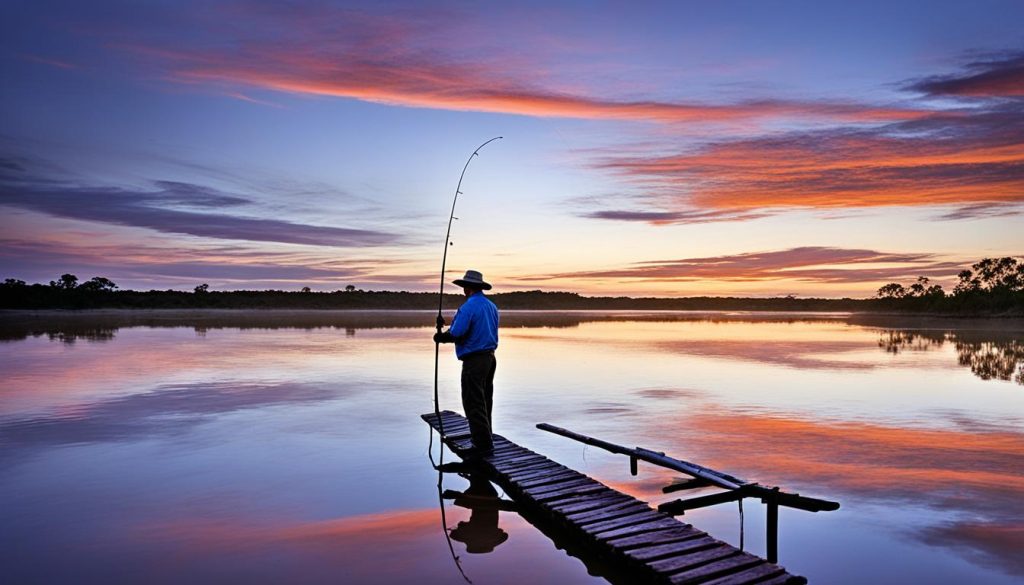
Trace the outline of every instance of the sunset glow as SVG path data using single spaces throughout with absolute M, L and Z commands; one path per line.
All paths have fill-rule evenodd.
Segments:
M 930 3 L 926 20 L 914 2 L 864 6 L 835 3 L 809 11 L 795 5 L 661 3 L 593 8 L 566 2 L 475 7 L 459 4 L 237 1 L 192 6 L 116 5 L 100 10 L 74 2 L 19 3 L 7 10 L 0 49 L 4 129 L 0 135 L 0 265 L 6 277 L 45 283 L 62 273 L 110 277 L 123 288 L 190 290 L 202 281 L 216 289 L 338 290 L 351 283 L 363 289 L 432 290 L 447 214 L 460 168 L 475 146 L 494 135 L 506 137 L 476 159 L 464 187 L 449 260 L 451 271 L 479 268 L 502 290 L 542 289 L 613 295 L 869 296 L 883 283 L 925 276 L 949 288 L 959 270 L 982 258 L 1024 254 L 1021 215 L 1024 203 L 1024 54 L 1017 23 L 1024 19 L 1021 3 L 992 0 L 965 10 L 958 3 Z

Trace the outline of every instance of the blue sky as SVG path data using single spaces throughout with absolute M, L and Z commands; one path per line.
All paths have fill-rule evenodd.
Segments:
M 883 283 L 925 275 L 947 284 L 959 268 L 985 256 L 1021 255 L 1024 187 L 1024 5 L 1017 2 L 925 2 L 519 3 L 499 6 L 452 3 L 241 2 L 12 2 L 0 27 L 0 215 L 2 276 L 45 282 L 64 272 L 106 276 L 130 288 L 263 288 L 335 290 L 351 283 L 366 289 L 431 290 L 435 285 L 447 215 L 461 165 L 479 143 L 502 134 L 470 167 L 452 236 L 451 272 L 479 268 L 503 290 L 556 289 L 595 294 L 695 294 L 868 296 Z

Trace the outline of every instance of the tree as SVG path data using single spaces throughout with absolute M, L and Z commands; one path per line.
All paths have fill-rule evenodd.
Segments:
M 304 293 L 311 293 L 311 288 L 307 286 L 303 287 L 302 286 L 301 292 Z
M 72 290 L 76 288 L 78 280 L 78 277 L 72 274 L 63 274 L 58 281 L 50 281 L 50 286 L 56 288 L 64 290 Z
M 91 292 L 113 291 L 119 287 L 112 281 L 104 277 L 94 277 L 78 287 L 81 290 Z
M 879 288 L 876 294 L 877 298 L 892 298 L 896 299 L 905 297 L 907 293 L 906 289 L 899 283 L 889 283 Z
M 954 295 L 959 295 L 968 293 L 979 290 L 981 285 L 980 280 L 976 278 L 971 270 L 964 270 L 958 273 L 958 282 L 954 288 Z
M 350 284 L 345 287 L 345 291 L 348 292 L 353 292 L 357 289 L 356 288 L 354 285 Z
M 7 288 L 19 288 L 27 286 L 26 282 L 22 280 L 11 278 L 6 278 L 3 283 L 0 287 Z
M 971 270 L 963 270 L 958 275 L 959 282 L 954 289 L 954 294 L 963 294 L 977 291 L 996 292 L 1010 292 L 1024 290 L 1024 263 L 1012 257 L 1005 257 L 997 259 L 986 258 L 972 265 Z
M 209 285 L 205 283 L 202 283 L 204 284 L 199 285 L 194 288 L 194 293 L 197 294 L 204 294 L 208 293 Z

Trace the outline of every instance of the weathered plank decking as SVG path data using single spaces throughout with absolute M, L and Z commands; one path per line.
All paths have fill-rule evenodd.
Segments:
M 780 566 L 740 550 L 666 514 L 653 509 L 647 504 L 495 434 L 494 454 L 479 461 L 478 465 L 521 506 L 528 506 L 548 521 L 555 523 L 595 551 L 622 565 L 639 579 L 657 583 L 722 585 L 761 584 L 769 585 L 806 583 L 806 579 L 789 574 Z M 464 417 L 451 411 L 441 411 L 441 420 L 445 433 L 445 443 L 457 455 L 471 446 L 468 424 Z M 436 415 L 430 412 L 421 417 L 436 430 L 440 427 Z

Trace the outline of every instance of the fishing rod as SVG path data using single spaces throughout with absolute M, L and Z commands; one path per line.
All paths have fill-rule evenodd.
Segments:
M 456 188 L 446 233 L 440 276 L 439 303 L 436 321 L 436 332 L 440 334 L 445 323 L 442 314 L 443 307 L 446 263 L 448 249 L 451 245 L 450 238 L 452 223 L 455 218 L 454 213 L 458 197 L 461 193 L 461 184 L 468 168 L 474 157 L 478 156 L 479 151 L 488 144 L 504 137 L 498 136 L 486 141 L 476 148 L 467 160 L 462 171 Z M 434 387 L 434 409 L 439 429 L 439 435 L 443 438 L 445 434 L 443 421 L 440 415 L 438 396 L 438 375 L 440 342 L 435 342 Z

